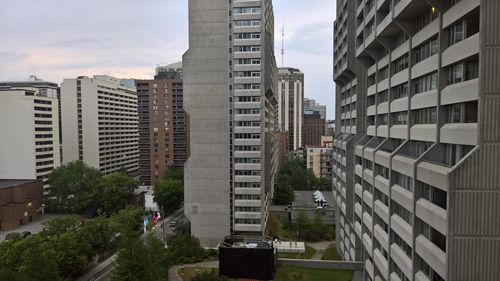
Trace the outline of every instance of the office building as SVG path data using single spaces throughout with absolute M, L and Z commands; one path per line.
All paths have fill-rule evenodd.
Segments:
M 365 280 L 454 280 L 497 280 L 500 275 L 500 222 L 498 218 L 500 197 L 500 86 L 499 82 L 500 44 L 498 33 L 500 6 L 498 1 L 463 0 L 443 1 L 391 0 L 373 1 L 351 1 L 339 0 L 337 4 L 337 19 L 334 25 L 334 77 L 336 84 L 336 133 L 333 156 L 333 188 L 337 211 L 337 248 L 343 259 L 361 261 L 365 263 Z
M 73 161 L 80 160 L 106 174 L 122 171 L 126 171 L 130 176 L 137 176 L 139 167 L 138 126 L 138 109 L 136 89 L 124 86 L 120 82 L 120 80 L 110 76 L 100 75 L 91 78 L 83 76 L 71 79 L 65 79 L 61 85 L 61 105 L 63 148 L 63 163 L 68 163 Z
M 327 136 L 335 136 L 335 120 L 328 120 L 326 121 L 325 134 Z
M 57 94 L 58 84 L 44 81 L 32 77 L 30 81 L 0 82 L 0 128 L 3 133 L 0 139 L 0 179 L 37 179 L 43 182 L 45 194 L 49 191 L 48 176 L 52 170 L 60 165 L 59 134 L 59 123 Z
M 22 180 L 0 179 L 0 230 L 12 230 L 29 223 L 37 219 L 43 211 L 42 209 L 43 193 L 43 184 L 41 180 Z
M 305 147 L 310 146 L 314 146 L 318 147 L 321 146 L 321 137 L 325 135 L 325 119 L 321 118 L 321 115 L 319 111 L 305 110 L 303 115 L 304 117 L 304 125 L 303 132 L 304 138 L 303 143 Z
M 165 70 L 162 66 L 161 72 L 157 70 L 157 73 L 163 74 L 160 76 L 156 75 L 154 80 L 136 80 L 139 115 L 139 145 L 140 157 L 139 180 L 144 185 L 151 186 L 163 178 L 165 171 L 167 167 L 174 167 L 182 169 L 187 158 L 189 145 L 188 138 L 188 123 L 187 116 L 183 108 L 182 72 L 174 69 Z
M 304 145 L 302 144 L 303 138 L 303 113 L 304 91 L 304 75 L 300 70 L 293 68 L 278 68 L 278 94 L 276 95 L 278 104 L 278 122 L 280 131 L 286 131 L 288 134 L 288 149 L 291 151 L 296 150 Z
M 306 165 L 307 169 L 311 169 L 316 177 L 321 178 L 332 178 L 332 168 L 331 164 L 332 148 L 330 147 L 307 147 L 304 150 L 305 154 Z
M 276 110 L 277 70 L 274 54 L 274 25 L 272 0 L 239 1 L 215 0 L 189 0 L 189 49 L 183 58 L 184 82 L 184 105 L 190 119 L 190 156 L 185 165 L 185 214 L 191 222 L 192 234 L 198 237 L 204 246 L 215 246 L 230 234 L 253 235 L 263 236 L 266 226 L 268 210 L 271 200 L 278 159 L 278 136 L 276 132 Z
M 304 102 L 303 107 L 305 111 L 317 111 L 319 112 L 322 119 L 326 120 L 326 105 L 321 105 L 320 103 L 316 102 L 316 100 L 308 98 L 304 98 Z

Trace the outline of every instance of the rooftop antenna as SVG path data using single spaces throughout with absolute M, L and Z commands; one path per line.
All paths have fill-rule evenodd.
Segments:
M 284 68 L 284 59 L 285 51 L 284 44 L 285 28 L 284 21 L 283 19 L 283 23 L 281 31 L 282 39 L 282 46 L 281 50 L 282 62 L 282 68 Z

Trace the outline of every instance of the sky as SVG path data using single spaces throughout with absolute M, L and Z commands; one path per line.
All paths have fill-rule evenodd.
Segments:
M 180 61 L 184 52 L 188 49 L 188 21 L 187 0 L 84 0 L 80 1 L 64 0 L 0 0 L 0 81 L 9 80 L 25 80 L 30 75 L 35 75 L 42 79 L 59 83 L 65 78 L 72 78 L 83 75 L 90 76 L 101 74 L 111 75 L 120 78 L 148 79 L 153 77 L 155 67 L 160 64 L 172 63 Z M 305 97 L 314 99 L 327 106 L 328 119 L 334 119 L 334 84 L 332 80 L 333 24 L 335 17 L 335 0 L 274 0 L 275 26 L 275 50 L 278 66 L 282 66 L 281 49 L 281 27 L 285 26 L 285 50 L 284 65 L 300 69 L 305 75 Z

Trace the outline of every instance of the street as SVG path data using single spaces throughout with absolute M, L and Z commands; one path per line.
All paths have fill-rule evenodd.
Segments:
M 13 230 L 5 231 L 0 231 L 0 242 L 4 242 L 5 240 L 5 236 L 9 233 L 16 232 L 21 233 L 25 231 L 29 231 L 33 234 L 39 233 L 39 232 L 43 230 L 44 226 L 43 223 L 54 219 L 68 216 L 69 215 L 53 214 L 46 214 L 39 217 L 41 218 L 37 220 Z

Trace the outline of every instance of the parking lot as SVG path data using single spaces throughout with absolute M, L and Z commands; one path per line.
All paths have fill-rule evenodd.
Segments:
M 293 206 L 296 207 L 314 207 L 318 206 L 318 203 L 315 203 L 312 195 L 314 191 L 295 191 L 295 201 L 293 202 Z M 331 191 L 322 191 L 323 194 L 327 202 L 325 203 L 328 204 L 331 208 L 333 205 L 333 195 Z
M 43 223 L 59 217 L 63 217 L 67 215 L 51 214 L 46 214 L 41 216 L 39 220 L 29 223 L 31 224 L 24 225 L 16 229 L 7 231 L 0 231 L 0 242 L 2 242 L 5 240 L 5 236 L 9 233 L 13 232 L 17 232 L 21 233 L 25 231 L 29 231 L 33 234 L 37 233 L 43 230 L 44 226 Z

